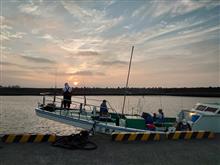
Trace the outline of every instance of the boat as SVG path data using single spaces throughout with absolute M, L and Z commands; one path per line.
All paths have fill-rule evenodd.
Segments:
M 90 104 L 86 101 L 79 102 L 75 101 L 72 101 L 72 105 L 74 106 L 69 109 L 62 108 L 62 98 L 56 97 L 56 102 L 54 102 L 54 98 L 44 94 L 42 103 L 38 103 L 38 107 L 35 110 L 36 114 L 41 117 L 60 122 L 80 128 L 89 130 L 93 132 L 98 132 L 108 134 L 115 132 L 150 132 L 155 131 L 163 133 L 167 131 L 169 127 L 173 127 L 176 122 L 176 118 L 164 118 L 164 121 L 162 125 L 159 123 L 154 122 L 155 128 L 153 129 L 149 129 L 146 124 L 146 120 L 144 119 L 142 115 L 136 114 L 125 114 L 119 113 L 111 106 L 109 102 L 108 103 L 109 111 L 108 116 L 100 116 L 99 111 L 100 106 Z M 145 113 L 149 115 L 151 114 Z
M 68 109 L 64 109 L 61 104 L 64 101 L 60 98 L 60 103 L 57 104 L 55 95 L 52 102 L 46 103 L 46 94 L 44 94 L 42 103 L 39 103 L 35 111 L 37 115 L 42 117 L 60 122 L 92 131 L 93 133 L 98 132 L 110 134 L 113 132 L 150 132 L 154 131 L 162 133 L 169 132 L 175 132 L 177 127 L 181 131 L 198 130 L 211 131 L 216 132 L 220 132 L 220 110 L 219 105 L 215 105 L 207 104 L 203 105 L 201 104 L 197 105 L 195 109 L 189 110 L 182 110 L 179 115 L 179 120 L 178 124 L 175 117 L 165 117 L 162 122 L 158 122 L 155 117 L 148 113 L 138 114 L 124 114 L 125 103 L 126 97 L 125 93 L 124 98 L 122 109 L 122 113 L 117 113 L 120 112 L 113 109 L 114 108 L 108 108 L 113 112 L 109 112 L 107 116 L 101 116 L 97 110 L 101 107 L 87 103 L 84 96 L 84 102 L 74 102 L 75 107 Z M 132 48 L 130 60 L 125 90 L 128 88 L 128 84 L 130 72 L 132 58 L 134 47 L 133 45 Z M 183 122 L 182 126 L 188 125 L 185 129 L 179 127 Z M 183 121 L 187 121 L 185 125 Z M 150 117 L 150 121 L 148 120 Z M 112 106 L 109 104 L 110 107 Z
M 209 131 L 213 132 L 220 133 L 220 103 L 198 103 L 191 109 L 185 109 L 181 110 L 177 117 L 165 117 L 163 123 L 159 123 L 155 120 L 153 121 L 154 129 L 149 128 L 143 115 L 144 114 L 151 115 L 150 113 L 134 114 L 126 114 L 118 113 L 108 102 L 109 108 L 109 115 L 104 117 L 100 116 L 99 111 L 99 106 L 88 103 L 89 98 L 86 102 L 83 96 L 84 102 L 71 101 L 74 107 L 69 109 L 62 108 L 62 98 L 56 98 L 55 100 L 61 100 L 59 101 L 54 101 L 54 98 L 46 99 L 46 97 L 52 97 L 44 94 L 42 103 L 38 103 L 38 107 L 35 110 L 36 114 L 41 117 L 60 122 L 76 127 L 92 131 L 93 133 L 98 132 L 108 134 L 115 132 L 158 132 L 162 133 L 178 131 Z M 180 122 L 184 121 L 188 124 L 189 128 L 182 130 L 177 129 Z M 102 100 L 96 100 L 100 102 Z
M 198 103 L 191 109 L 183 109 L 178 115 L 179 121 L 183 121 L 185 120 L 190 126 L 193 131 L 198 131 L 202 130 L 216 132 L 216 133 L 220 133 L 220 103 Z

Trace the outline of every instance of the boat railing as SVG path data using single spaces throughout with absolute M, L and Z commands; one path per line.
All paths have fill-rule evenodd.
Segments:
M 76 96 L 72 96 L 73 100 L 72 98 L 71 103 L 72 109 L 80 109 L 80 107 L 81 105 L 83 110 L 92 112 L 92 111 L 100 108 L 100 105 L 96 105 L 91 103 L 88 103 L 87 100 L 95 102 L 94 101 L 101 103 L 100 102 L 103 100 L 90 98 Z M 62 110 L 63 104 L 64 99 L 58 96 L 54 96 L 47 92 L 48 93 L 41 93 L 42 96 L 43 94 L 43 103 L 41 104 L 46 105 L 48 103 L 50 103 L 60 105 L 60 109 Z M 112 112 L 119 116 L 118 113 L 113 107 L 110 103 L 111 102 L 107 101 L 108 109 Z M 81 98 L 84 101 L 80 101 Z M 78 99 L 79 101 L 75 100 Z M 75 98 L 77 99 L 74 99 Z
M 84 99 L 84 106 L 89 106 L 91 108 L 92 106 L 92 110 L 100 108 L 100 106 L 98 105 L 92 104 L 88 104 L 86 100 L 88 100 L 95 101 L 100 103 L 102 100 L 98 99 L 88 98 L 87 99 L 85 95 L 84 98 L 79 97 L 75 96 L 73 97 L 80 99 Z M 111 102 L 107 101 L 108 107 L 108 109 L 114 113 L 120 118 L 119 114 L 118 113 L 113 107 L 110 103 Z
M 93 107 L 100 108 L 100 106 L 99 105 L 91 104 L 87 103 L 86 100 L 87 100 L 95 101 L 99 103 L 104 100 L 91 98 L 86 98 L 84 95 L 84 98 L 77 96 L 73 96 L 74 98 L 83 99 L 84 99 L 84 105 L 92 106 Z M 108 100 L 107 102 L 108 106 L 108 110 L 109 109 L 113 112 L 117 113 L 117 112 L 112 106 Z
M 71 101 L 71 107 L 69 110 L 65 109 L 62 107 L 64 99 L 61 97 L 55 96 L 55 100 L 53 95 L 45 95 L 44 93 L 43 97 L 43 106 L 49 106 L 56 114 L 57 111 L 59 115 L 68 117 L 67 116 L 71 118 L 76 118 L 78 115 L 78 119 L 91 120 L 91 116 L 94 116 L 94 120 L 96 120 L 97 115 L 96 111 L 97 113 L 96 109 L 100 108 L 100 106 L 94 104 L 90 104 L 86 101 L 83 102 L 77 101 L 75 99 Z M 109 107 L 108 109 L 115 113 L 118 117 L 119 119 L 120 117 L 120 116 L 107 100 L 108 107 Z M 102 122 L 108 125 L 108 120 L 111 119 L 111 115 L 109 113 L 109 116 L 105 118 L 102 118 Z M 97 99 L 87 99 L 89 100 L 98 101 Z M 82 99 L 83 98 L 77 97 L 78 99 Z M 57 108 L 57 105 L 61 105 L 59 106 Z M 42 106 L 41 104 L 38 105 L 40 105 Z M 77 111 L 74 110 L 79 110 Z M 73 106 L 74 104 L 74 108 Z M 95 110 L 95 114 L 94 112 Z

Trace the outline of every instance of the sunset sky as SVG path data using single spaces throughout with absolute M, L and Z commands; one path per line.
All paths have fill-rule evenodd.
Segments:
M 70 86 L 84 87 L 121 87 L 125 86 L 131 49 L 134 44 L 134 51 L 129 84 L 130 87 L 197 87 L 220 86 L 220 2 L 217 0 L 185 0 L 136 1 L 132 0 L 120 1 L 113 0 L 107 1 L 95 1 L 91 0 L 82 1 L 62 0 L 58 1 L 46 0 L 1 0 L 1 11 L 0 16 L 1 32 L 0 37 L 1 43 L 1 62 L 0 66 L 1 72 L 1 81 L 0 85 L 6 86 L 11 85 L 18 85 L 22 87 L 53 87 L 56 81 L 57 87 L 62 87 L 65 82 L 69 82 Z

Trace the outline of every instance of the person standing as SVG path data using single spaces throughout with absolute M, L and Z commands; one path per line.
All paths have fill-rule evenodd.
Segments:
M 155 125 L 159 127 L 163 126 L 164 122 L 164 114 L 162 109 L 158 109 L 158 114 L 154 113 L 153 116 L 153 120 Z
M 100 106 L 100 116 L 108 116 L 108 108 L 106 104 L 106 100 L 103 100 Z
M 158 115 L 157 118 L 159 123 L 163 123 L 164 121 L 164 114 L 162 110 L 163 109 L 159 109 L 158 111 Z
M 72 87 L 70 87 L 68 83 L 66 83 L 64 84 L 63 93 L 63 103 L 65 110 L 66 108 L 69 109 L 70 107 L 71 101 L 72 91 Z

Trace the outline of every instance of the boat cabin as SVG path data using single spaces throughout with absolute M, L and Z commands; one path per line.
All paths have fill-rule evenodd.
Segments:
M 207 131 L 220 132 L 220 104 L 218 103 L 197 103 L 194 108 L 193 108 L 190 110 L 182 110 L 178 115 L 180 121 L 182 121 L 184 119 L 189 123 L 194 131 L 198 131 L 202 130 Z

